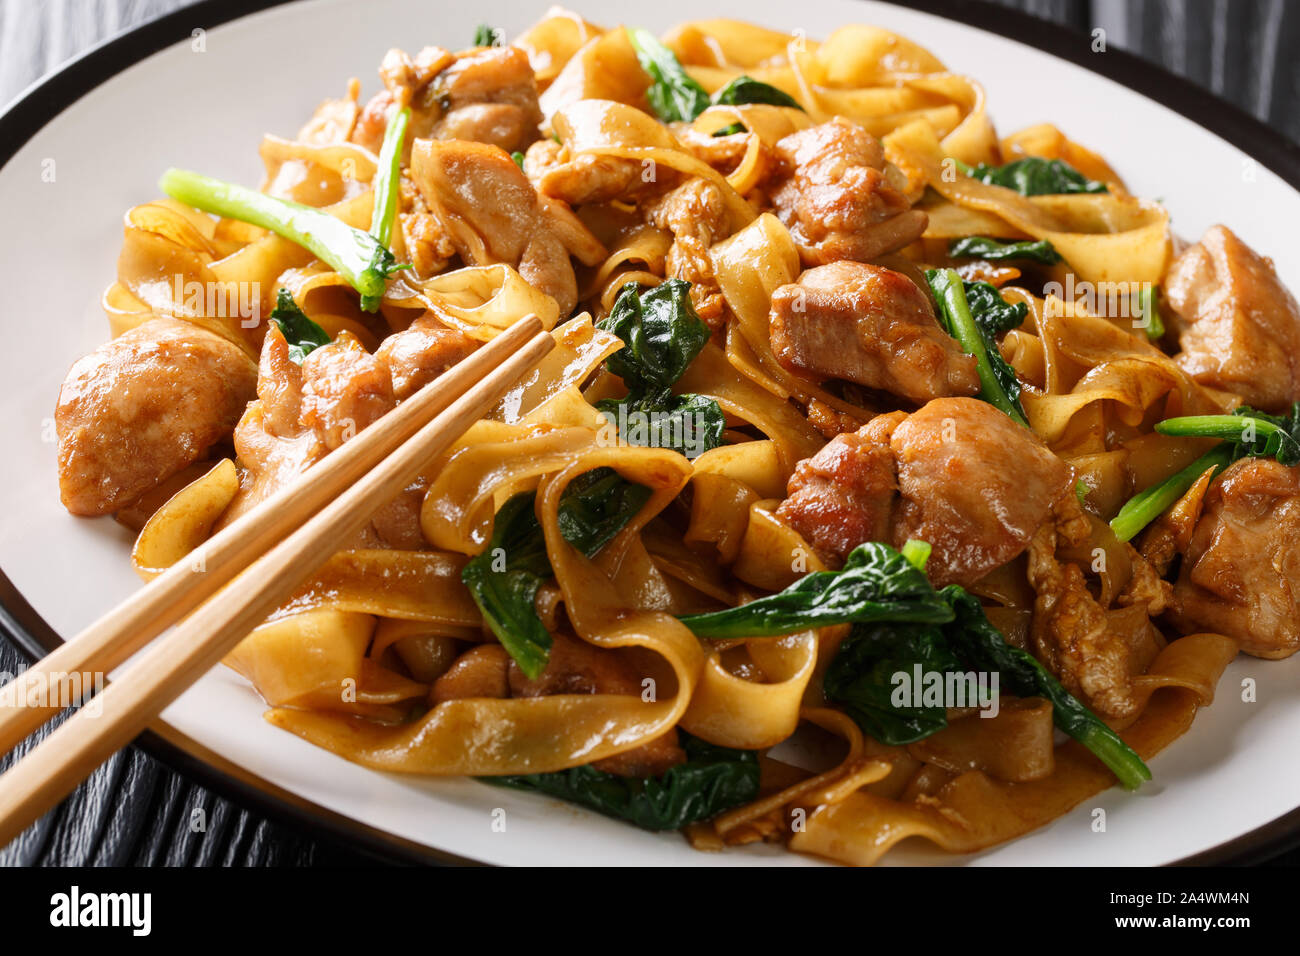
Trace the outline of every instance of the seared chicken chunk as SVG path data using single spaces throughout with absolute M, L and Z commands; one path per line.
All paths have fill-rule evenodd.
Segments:
M 838 435 L 815 455 L 799 463 L 788 484 L 788 498 L 778 507 L 777 516 L 797 531 L 820 552 L 844 558 L 857 545 L 867 541 L 891 541 L 894 513 L 898 490 L 896 465 L 890 443 L 893 430 L 908 417 L 901 411 L 878 416 L 856 431 Z
M 213 444 L 229 435 L 255 393 L 257 370 L 252 360 L 232 342 L 187 322 L 169 318 L 152 319 L 105 344 L 73 365 L 61 389 L 55 416 L 59 444 L 58 461 L 61 500 L 73 514 L 92 516 L 112 513 L 203 456 Z
M 341 332 L 334 341 L 310 352 L 300 366 L 289 359 L 287 343 L 277 327 L 269 327 L 261 355 L 256 402 L 252 403 L 234 431 L 234 446 L 242 467 L 240 492 L 221 520 L 228 522 L 296 479 L 301 473 L 472 351 L 476 343 L 426 317 L 415 321 L 411 328 L 388 337 L 372 357 L 352 334 Z M 426 546 L 419 524 L 419 512 L 427 482 L 417 481 L 380 509 L 354 546 L 416 550 Z
M 569 315 L 577 301 L 577 282 L 570 255 L 591 266 L 604 259 L 605 249 L 563 202 L 538 195 L 512 158 L 497 147 L 473 143 L 418 140 L 413 148 L 411 174 L 431 212 L 455 249 L 467 264 L 480 265 L 505 262 L 516 267 L 523 279 L 556 299 L 562 316 Z
M 770 338 L 776 358 L 786 369 L 819 377 L 843 379 L 874 388 L 885 390 L 919 404 L 939 397 L 974 394 L 980 387 L 974 359 L 940 328 L 925 294 L 907 276 L 879 266 L 843 261 L 803 271 L 797 282 L 780 287 L 773 293 L 770 317 Z
M 1035 532 L 1049 517 L 1053 504 L 1072 490 L 1072 471 L 1030 432 L 987 403 L 969 398 L 936 399 L 911 415 L 897 412 L 875 418 L 856 433 L 838 436 L 813 457 L 800 463 L 790 480 L 787 497 L 776 513 L 822 553 L 843 558 L 857 544 L 875 539 L 900 547 L 909 539 L 925 540 L 934 547 L 926 570 L 936 585 L 970 584 L 1024 552 Z
M 533 72 L 526 54 L 515 47 L 475 48 L 456 55 L 437 47 L 427 47 L 413 58 L 397 48 L 389 51 L 379 69 L 386 88 L 365 106 L 352 134 L 352 140 L 378 153 L 390 113 L 394 107 L 409 106 L 413 109 L 409 137 L 468 140 L 496 145 L 508 151 L 525 150 L 538 136 L 538 127 L 542 119 Z
M 545 140 L 533 145 L 526 156 L 524 166 L 542 194 L 575 206 L 619 200 L 631 201 L 644 195 L 661 193 L 666 186 L 675 185 L 679 177 L 670 170 L 663 170 L 655 179 L 646 180 L 641 162 L 628 158 L 581 153 L 561 163 L 559 159 L 561 147 L 552 140 Z
M 701 179 L 693 179 L 650 201 L 645 208 L 645 217 L 649 223 L 672 234 L 674 240 L 664 261 L 667 277 L 683 279 L 691 283 L 690 295 L 697 314 L 714 329 L 723 324 L 725 304 L 715 276 L 709 250 L 714 243 L 726 237 L 727 212 L 724 200 L 716 185 Z
M 467 357 L 479 346 L 478 342 L 427 317 L 420 317 L 408 329 L 386 337 L 375 353 L 376 361 L 387 369 L 394 396 L 399 400 L 405 399 Z
M 890 440 L 897 464 L 901 499 L 893 533 L 897 546 L 912 538 L 932 543 L 931 576 L 938 584 L 968 584 L 1023 553 L 1036 530 L 1046 521 L 1054 503 L 1073 492 L 1073 469 L 1045 447 L 1038 437 L 986 402 L 967 397 L 933 400 L 898 426 Z
M 514 46 L 481 48 L 457 55 L 455 63 L 439 76 L 434 85 L 434 96 L 446 103 L 446 115 L 433 132 L 438 139 L 463 139 L 493 144 L 509 151 L 523 150 L 539 136 L 538 127 L 542 120 L 534 74 L 526 53 Z
M 1203 510 L 1184 555 L 1176 584 L 1172 619 L 1181 632 L 1213 631 L 1236 638 L 1245 652 L 1264 658 L 1285 658 L 1300 649 L 1300 471 L 1269 459 L 1244 459 L 1232 465 L 1206 493 Z
M 846 259 L 865 261 L 899 249 L 920 238 L 928 222 L 925 213 L 915 210 L 901 190 L 903 179 L 886 161 L 881 143 L 858 125 L 841 117 L 794 133 L 779 140 L 775 148 L 777 159 L 770 197 L 778 217 L 788 226 L 805 265 L 819 265 Z
M 1300 397 L 1300 310 L 1269 260 L 1257 255 L 1227 228 L 1220 225 L 1207 230 L 1200 242 L 1186 249 L 1171 265 L 1165 280 L 1167 301 L 1181 319 L 1179 364 L 1200 383 L 1240 394 L 1247 404 L 1271 412 L 1281 412 Z
M 351 334 L 343 332 L 333 341 L 311 352 L 302 363 L 301 423 L 314 431 L 326 450 L 334 450 L 394 407 L 396 403 L 391 380 L 385 367 Z
M 269 326 L 261 355 L 257 391 L 259 401 L 252 403 L 234 431 L 234 446 L 243 469 L 240 493 L 222 521 L 230 520 L 294 480 L 298 475 L 396 405 L 391 382 L 383 368 L 350 333 L 343 332 L 332 342 L 309 353 L 300 366 L 289 358 L 287 341 L 275 325 Z
M 1029 546 L 1028 577 L 1036 595 L 1030 636 L 1035 654 L 1069 691 L 1104 716 L 1118 718 L 1133 716 L 1139 705 L 1132 678 L 1137 669 L 1133 659 L 1133 648 L 1127 638 L 1113 627 L 1106 611 L 1090 593 L 1084 573 L 1077 563 L 1057 561 L 1056 552 L 1059 535 L 1068 535 L 1068 524 L 1059 529 L 1050 521 L 1039 528 Z M 1077 504 L 1068 495 L 1062 499 L 1062 512 L 1078 511 Z

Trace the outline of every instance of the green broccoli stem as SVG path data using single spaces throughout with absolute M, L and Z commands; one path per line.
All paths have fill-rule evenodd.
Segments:
M 924 571 L 925 567 L 932 552 L 932 545 L 928 542 L 917 539 L 908 539 L 899 551 L 911 565 L 919 570 Z
M 983 398 L 1023 426 L 1028 427 L 1028 422 L 1015 403 L 999 383 L 992 367 L 983 337 L 971 313 L 960 275 L 954 269 L 935 270 L 931 282 L 932 289 L 950 318 L 953 335 L 965 351 L 976 359 L 978 376 L 981 383 L 981 394 Z
M 340 274 L 363 296 L 380 296 L 385 289 L 387 276 L 396 268 L 392 255 L 374 236 L 353 227 L 324 211 L 273 197 L 252 189 L 210 178 L 194 172 L 172 168 L 166 171 L 160 181 L 160 189 L 170 197 L 206 212 L 265 228 L 305 248 Z
M 1139 755 L 1134 751 L 1116 734 L 1102 723 L 1074 736 L 1076 740 L 1102 761 L 1114 774 L 1122 786 L 1129 790 L 1135 790 L 1152 778 L 1151 772 Z
M 1166 330 L 1162 320 L 1158 305 L 1158 298 L 1154 287 L 1148 286 L 1139 293 L 1139 306 L 1144 322 L 1145 333 L 1150 341 L 1158 341 L 1164 337 Z
M 370 233 L 382 247 L 387 248 L 390 244 L 400 189 L 401 156 L 411 112 L 408 106 L 397 112 L 389 122 L 386 130 L 379 157 L 379 162 L 373 187 L 374 197 Z M 378 309 L 382 296 L 362 294 L 361 305 L 364 311 L 373 312 Z
M 1236 447 L 1229 442 L 1215 447 L 1181 470 L 1130 499 L 1120 510 L 1110 524 L 1117 538 L 1122 541 L 1128 541 L 1176 502 L 1196 481 L 1208 469 L 1225 467 L 1233 461 Z M 1237 433 L 1239 438 L 1240 428 L 1238 423 Z M 1243 419 L 1234 418 L 1239 424 Z
M 1221 414 L 1177 417 L 1164 420 L 1154 426 L 1156 433 L 1174 436 L 1203 437 L 1219 438 L 1230 442 L 1243 443 L 1254 433 L 1255 441 L 1268 438 L 1282 430 L 1272 422 L 1254 416 Z

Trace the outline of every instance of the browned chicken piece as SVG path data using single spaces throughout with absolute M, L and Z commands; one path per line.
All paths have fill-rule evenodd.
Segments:
M 530 181 L 537 185 L 540 192 L 545 195 L 553 195 L 540 187 L 541 180 L 548 174 L 564 165 L 561 156 L 564 147 L 554 139 L 548 137 L 535 141 L 524 153 L 523 168 Z M 564 198 L 562 195 L 554 198 Z
M 471 698 L 506 698 L 510 696 L 508 674 L 513 662 L 500 644 L 483 644 L 472 648 L 457 658 L 448 670 L 431 685 L 429 696 L 430 702 L 435 704 L 451 700 Z
M 769 320 L 772 349 L 778 361 L 789 370 L 825 379 L 836 378 L 891 392 L 918 404 L 940 397 L 974 394 L 980 388 L 975 359 L 938 325 L 928 298 L 908 276 L 882 267 L 848 260 L 805 270 L 797 282 L 781 286 L 773 293 Z
M 661 170 L 657 178 L 646 180 L 642 162 L 620 157 L 580 154 L 563 163 L 557 162 L 541 165 L 549 155 L 534 144 L 525 160 L 525 168 L 537 179 L 539 193 L 575 206 L 619 200 L 630 201 L 642 194 L 663 192 L 665 176 L 671 175 L 674 184 L 678 177 L 670 170 Z M 535 154 L 538 160 L 537 174 L 530 165 Z
M 526 54 L 515 47 L 477 48 L 455 54 L 430 46 L 412 58 L 401 50 L 390 50 L 379 69 L 386 88 L 366 105 L 352 135 L 352 140 L 378 153 L 393 105 L 411 106 L 412 114 L 409 137 L 475 141 L 495 145 L 509 151 L 523 150 L 538 137 L 542 116 L 533 72 Z
M 456 330 L 446 327 L 429 317 L 421 316 L 407 329 L 389 336 L 383 341 L 375 354 L 376 361 L 387 370 L 394 395 L 399 401 L 405 399 L 470 355 L 481 344 Z
M 1170 616 L 1181 633 L 1211 631 L 1236 638 L 1244 651 L 1258 657 L 1274 659 L 1286 658 L 1300 649 L 1300 472 L 1270 459 L 1244 459 L 1232 465 L 1206 493 L 1203 512 L 1194 529 L 1175 584 L 1175 604 Z
M 456 56 L 448 50 L 434 46 L 428 46 L 423 48 L 413 57 L 397 47 L 389 49 L 383 58 L 378 71 L 385 89 L 391 93 L 400 106 L 421 106 L 419 99 L 434 78 L 449 68 L 456 60 Z
M 810 399 L 807 409 L 807 419 L 814 428 L 828 440 L 843 434 L 856 431 L 864 424 L 861 420 L 845 412 L 841 411 L 818 399 Z
M 1138 550 L 1125 542 L 1124 548 L 1128 555 L 1132 568 L 1132 576 L 1118 596 L 1117 601 L 1122 606 L 1141 606 L 1149 617 L 1157 617 L 1173 604 L 1173 585 L 1161 576 L 1161 571 L 1154 565 L 1145 559 Z
M 528 679 L 512 660 L 509 669 L 509 685 L 513 697 L 531 697 L 561 694 L 598 694 L 641 695 L 643 681 L 622 653 L 594 646 L 578 638 L 555 633 L 546 669 L 537 679 Z M 592 765 L 600 770 L 624 776 L 653 776 L 685 761 L 685 754 L 680 747 L 676 730 L 672 729 L 665 734 L 635 749 L 596 762 Z
M 55 417 L 61 502 L 72 514 L 95 516 L 113 512 L 203 456 L 212 445 L 229 435 L 256 391 L 257 366 L 239 347 L 214 333 L 174 318 L 152 319 L 97 348 L 72 366 L 60 391 Z
M 887 163 L 881 143 L 858 125 L 841 117 L 794 133 L 778 140 L 773 181 L 768 188 L 775 213 L 788 226 L 806 267 L 847 259 L 866 261 L 907 246 L 922 236 L 927 223 L 926 214 L 912 208 L 902 190 L 902 176 Z
M 396 406 L 393 384 L 384 366 L 352 335 L 344 330 L 331 342 L 312 351 L 302 363 L 302 398 L 300 419 L 303 425 L 313 429 L 326 450 L 333 450 Z
M 234 431 L 234 446 L 242 468 L 240 492 L 221 520 L 226 524 L 300 476 L 310 466 L 396 405 L 392 366 L 378 353 L 372 357 L 351 334 L 342 331 L 333 342 L 312 351 L 300 367 L 289 358 L 287 342 L 274 324 L 268 330 L 261 354 L 257 391 L 259 401 L 252 403 Z M 417 482 L 378 510 L 354 547 L 389 547 L 415 551 L 426 546 L 419 524 L 419 512 L 425 485 Z M 412 344 L 410 363 L 399 375 L 419 375 L 420 350 Z M 434 348 L 425 355 L 431 369 L 448 360 L 451 354 Z
M 857 545 L 867 541 L 891 541 L 894 508 L 898 490 L 896 467 L 890 444 L 892 432 L 908 415 L 899 411 L 877 416 L 857 431 L 839 435 L 813 456 L 800 462 L 788 483 L 788 497 L 777 509 L 777 516 L 797 531 L 820 552 L 844 558 Z
M 431 480 L 422 477 L 418 479 L 373 514 L 368 532 L 362 533 L 366 547 L 383 547 L 410 551 L 423 550 L 428 547 L 420 522 L 423 501 Z
M 413 148 L 411 172 L 431 213 L 465 263 L 475 265 L 506 263 L 514 265 L 525 280 L 557 300 L 561 316 L 568 316 L 577 301 L 577 282 L 570 254 L 588 266 L 604 260 L 606 250 L 564 203 L 538 195 L 511 157 L 495 146 L 455 141 L 418 140 Z
M 273 323 L 268 326 L 260 356 L 256 392 L 261 403 L 266 432 L 278 437 L 291 437 L 303 430 L 301 421 L 303 376 L 301 366 L 290 358 L 288 343 L 278 326 Z
M 901 500 L 893 534 L 896 547 L 913 538 L 929 542 L 934 549 L 928 568 L 935 584 L 969 584 L 1021 554 L 1038 528 L 1047 520 L 1054 503 L 1073 492 L 1073 471 L 1032 433 L 986 402 L 968 398 L 946 398 L 930 402 L 896 428 L 890 441 L 897 465 Z
M 842 558 L 859 543 L 876 539 L 900 547 L 909 539 L 925 540 L 934 547 L 926 570 L 935 585 L 970 584 L 1024 552 L 1033 534 L 1048 520 L 1053 504 L 1072 491 L 1072 470 L 1032 434 L 989 404 L 970 398 L 935 399 L 911 415 L 897 412 L 875 418 L 856 433 L 838 436 L 813 457 L 799 464 L 788 485 L 788 496 L 776 513 L 821 552 Z
M 413 113 L 408 128 L 408 137 L 432 135 L 433 126 L 444 114 L 443 107 L 427 95 L 428 88 L 434 77 L 451 65 L 455 58 L 449 51 L 436 47 L 426 47 L 413 57 L 399 49 L 393 48 L 386 53 L 379 68 L 379 74 L 385 88 L 366 103 L 351 134 L 350 140 L 378 154 L 381 148 L 389 117 L 395 109 L 410 106 Z
M 1166 299 L 1179 318 L 1180 366 L 1201 384 L 1239 393 L 1249 405 L 1271 412 L 1281 412 L 1300 397 L 1300 312 L 1296 301 L 1278 277 L 1271 261 L 1256 254 L 1227 228 L 1221 225 L 1210 228 L 1198 243 L 1186 249 L 1173 261 L 1165 278 Z
M 432 214 L 417 186 L 405 173 L 401 176 L 400 195 L 400 210 L 397 216 L 397 226 L 401 234 L 404 257 L 411 263 L 416 279 L 429 278 L 443 271 L 456 254 L 456 248 L 438 221 Z
M 325 453 L 324 447 L 314 432 L 302 425 L 302 369 L 289 356 L 287 341 L 275 324 L 268 326 L 260 357 L 257 385 L 257 401 L 250 405 L 234 430 L 233 441 L 238 460 L 242 467 L 240 492 L 222 519 L 224 524 L 292 481 Z
M 666 277 L 683 279 L 691 283 L 690 296 L 697 313 L 711 328 L 718 329 L 724 322 L 725 302 L 717 282 L 709 250 L 714 243 L 726 237 L 727 213 L 724 200 L 716 185 L 699 178 L 694 178 L 645 204 L 644 213 L 649 223 L 672 234 L 673 242 L 665 258 Z
M 454 64 L 437 78 L 434 85 L 434 96 L 446 102 L 446 116 L 433 135 L 441 139 L 466 139 L 493 144 L 509 151 L 523 150 L 539 136 L 538 128 L 543 118 L 533 71 L 526 53 L 515 47 L 481 48 L 458 55 Z
M 1036 593 L 1030 638 L 1035 654 L 1072 694 L 1079 697 L 1102 716 L 1116 718 L 1130 717 L 1139 707 L 1134 691 L 1131 646 L 1125 637 L 1111 629 L 1105 611 L 1089 592 L 1083 571 L 1073 562 L 1061 563 L 1056 560 L 1057 528 L 1049 523 L 1039 529 L 1029 545 L 1028 578 Z

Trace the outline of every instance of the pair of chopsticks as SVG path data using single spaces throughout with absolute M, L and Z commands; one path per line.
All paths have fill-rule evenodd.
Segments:
M 69 675 L 112 671 L 173 624 L 178 625 L 101 692 L 99 714 L 81 709 L 0 777 L 0 846 L 7 844 L 113 754 L 128 743 L 185 690 L 222 659 L 334 553 L 363 528 L 375 512 L 404 489 L 555 345 L 536 315 L 528 315 L 306 471 L 299 481 L 278 492 L 202 544 L 203 562 L 180 561 L 16 679 L 47 682 L 46 706 L 27 706 L 22 694 L 0 706 L 0 753 L 7 752 L 61 709 L 56 702 L 64 699 Z

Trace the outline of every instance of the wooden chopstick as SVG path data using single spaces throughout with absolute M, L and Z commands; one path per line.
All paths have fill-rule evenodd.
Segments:
M 98 713 L 82 708 L 0 777 L 0 846 L 5 845 L 69 792 L 115 751 L 129 743 L 149 722 L 214 665 L 296 589 L 335 551 L 363 528 L 374 512 L 410 484 L 425 466 L 494 405 L 505 391 L 555 345 L 550 334 L 537 334 L 365 474 L 227 584 L 220 599 L 203 604 L 132 663 L 125 676 L 109 685 L 99 696 Z
M 299 480 L 283 488 L 201 545 L 204 572 L 196 572 L 189 561 L 173 566 L 24 672 L 23 681 L 47 688 L 44 705 L 29 706 L 16 694 L 13 701 L 0 702 L 0 754 L 6 753 L 62 709 L 57 702 L 69 700 L 68 685 L 73 675 L 108 674 L 167 628 L 198 607 L 231 579 L 234 571 L 242 570 L 335 498 L 510 355 L 543 330 L 540 320 L 530 313 L 509 328 L 306 471 Z

